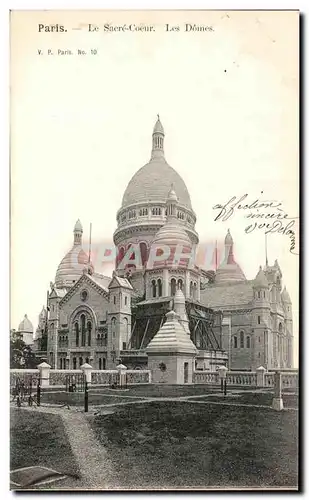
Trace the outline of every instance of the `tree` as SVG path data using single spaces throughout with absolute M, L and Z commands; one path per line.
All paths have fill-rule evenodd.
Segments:
M 40 361 L 36 356 L 32 350 L 30 346 L 25 344 L 20 335 L 15 332 L 11 331 L 10 348 L 10 368 L 27 368 L 31 369 L 36 368 Z

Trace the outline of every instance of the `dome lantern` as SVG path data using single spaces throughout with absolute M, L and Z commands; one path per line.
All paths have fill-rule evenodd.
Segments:
M 74 229 L 74 245 L 81 245 L 82 241 L 82 236 L 83 230 L 82 225 L 80 221 L 80 219 L 78 219 L 75 224 Z
M 152 149 L 151 158 L 154 159 L 152 158 L 164 157 L 164 130 L 158 113 L 157 117 L 157 121 L 154 127 L 152 137 Z

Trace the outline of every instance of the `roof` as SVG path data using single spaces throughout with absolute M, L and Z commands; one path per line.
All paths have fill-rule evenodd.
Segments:
M 178 320 L 178 317 L 174 311 L 171 311 L 166 314 L 166 321 L 152 339 L 146 348 L 146 352 L 148 355 L 152 353 L 180 353 L 197 354 L 197 350 L 195 346 L 181 324 Z
M 169 297 L 161 297 L 153 298 L 141 301 L 136 303 L 136 306 L 145 305 L 150 305 L 152 304 L 164 302 L 168 302 L 172 300 L 174 298 L 171 296 Z
M 206 285 L 204 289 L 200 293 L 200 302 L 207 307 L 214 308 L 224 308 L 249 304 L 253 298 L 253 292 L 252 281 L 238 282 Z
M 111 277 L 106 276 L 99 273 L 93 273 L 91 276 L 91 277 L 98 285 L 102 286 L 106 289 L 108 289 L 108 287 L 112 279 Z
M 119 286 L 123 288 L 127 288 L 131 290 L 133 290 L 133 288 L 131 284 L 128 280 L 128 279 L 120 277 L 115 274 L 114 275 L 112 279 L 111 279 L 109 284 L 108 287 L 109 288 L 119 287 Z
M 108 288 L 108 284 L 106 287 L 106 280 L 105 280 L 100 277 L 96 275 L 85 274 L 85 276 L 94 282 L 107 293 L 109 293 Z

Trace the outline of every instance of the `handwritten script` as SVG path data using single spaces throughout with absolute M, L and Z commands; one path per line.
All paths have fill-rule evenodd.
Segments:
M 213 206 L 213 210 L 217 210 L 218 212 L 214 219 L 216 221 L 226 221 L 239 212 L 245 220 L 245 233 L 249 234 L 257 230 L 263 230 L 265 234 L 272 233 L 278 233 L 289 237 L 290 241 L 290 252 L 298 256 L 295 250 L 296 244 L 296 236 L 295 234 L 297 217 L 290 217 L 288 213 L 284 210 L 282 202 L 275 200 L 261 200 L 258 198 L 250 201 L 247 193 L 239 197 L 234 196 L 223 204 L 217 204 Z

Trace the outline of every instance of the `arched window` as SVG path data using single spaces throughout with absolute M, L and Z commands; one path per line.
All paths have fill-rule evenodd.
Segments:
M 279 324 L 279 333 L 282 333 L 283 329 L 281 321 Z
M 84 314 L 82 314 L 81 317 L 81 345 L 84 346 L 85 346 L 86 342 L 86 319 Z
M 190 298 L 193 298 L 193 283 L 191 280 L 190 285 Z
M 237 340 L 237 336 L 235 336 L 233 337 L 234 341 L 234 348 L 237 348 L 238 347 L 237 343 L 238 344 Z
M 183 287 L 183 283 L 182 279 L 178 279 L 177 286 L 181 291 Z
M 240 348 L 244 348 L 244 333 L 242 330 L 240 333 Z
M 88 346 L 91 346 L 91 337 L 92 325 L 91 321 L 88 321 L 87 323 L 88 339 Z
M 141 242 L 139 245 L 140 251 L 140 259 L 143 266 L 146 263 L 147 259 L 147 246 L 145 242 Z
M 77 362 L 76 357 L 73 357 L 73 370 L 76 370 Z
M 246 339 L 246 347 L 249 348 L 250 348 L 250 336 L 247 336 Z
M 262 297 L 261 296 L 261 292 L 259 290 L 258 292 L 258 298 Z
M 114 295 L 113 300 L 114 306 L 116 303 L 116 295 L 115 297 Z
M 174 296 L 176 292 L 176 280 L 177 279 L 173 278 L 171 280 L 171 295 Z
M 81 357 L 79 357 L 79 366 L 81 367 L 83 364 L 83 358 Z
M 160 278 L 159 278 L 157 282 L 158 286 L 158 296 L 161 297 L 162 295 L 162 282 Z
M 196 281 L 193 285 L 193 298 L 196 299 L 197 299 L 197 285 Z
M 152 297 L 156 297 L 156 281 L 154 280 L 153 279 L 151 283 L 152 289 Z
M 259 325 L 261 322 L 261 318 L 259 315 L 257 318 L 258 322 Z

